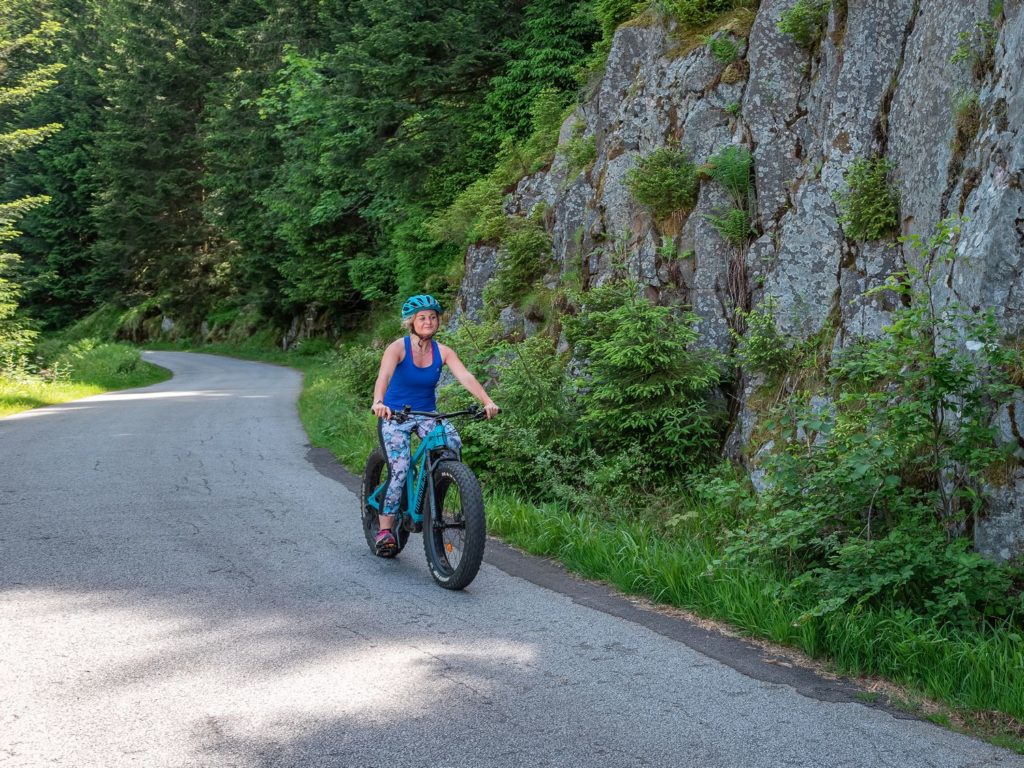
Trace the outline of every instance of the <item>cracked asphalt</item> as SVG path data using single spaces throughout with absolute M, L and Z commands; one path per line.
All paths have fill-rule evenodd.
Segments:
M 362 539 L 355 497 L 337 466 L 309 447 L 296 412 L 301 376 L 290 369 L 205 355 L 159 352 L 145 357 L 174 371 L 174 379 L 150 388 L 109 394 L 0 420 L 0 766 L 240 767 L 683 766 L 754 768 L 783 766 L 1022 767 L 1023 757 L 914 719 L 859 703 L 852 687 L 766 663 L 749 647 L 649 611 L 490 540 L 487 563 L 469 590 L 452 594 L 432 584 L 417 535 L 396 562 L 373 558 Z

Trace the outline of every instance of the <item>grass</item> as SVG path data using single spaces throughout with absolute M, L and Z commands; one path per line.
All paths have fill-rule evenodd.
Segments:
M 170 373 L 166 370 L 142 361 L 138 349 L 126 344 L 98 343 L 90 339 L 82 339 L 67 346 L 51 348 L 53 355 L 49 367 L 39 372 L 26 370 L 12 371 L 0 375 L 0 417 L 43 406 L 66 402 L 113 390 L 127 389 L 150 385 L 170 378 Z
M 794 647 L 815 658 L 824 659 L 841 675 L 879 675 L 906 688 L 891 695 L 920 716 L 943 719 L 951 726 L 983 736 L 1002 746 L 1024 753 L 1024 640 L 1013 632 L 992 629 L 982 634 L 946 631 L 923 618 L 892 610 L 860 611 L 797 622 L 806 607 L 784 602 L 773 596 L 780 577 L 772 572 L 716 566 L 717 554 L 696 536 L 683 535 L 668 540 L 651 526 L 639 520 L 605 521 L 549 505 L 536 505 L 515 494 L 491 492 L 487 501 L 489 530 L 528 553 L 557 559 L 580 575 L 610 583 L 623 591 L 730 624 L 743 634 Z

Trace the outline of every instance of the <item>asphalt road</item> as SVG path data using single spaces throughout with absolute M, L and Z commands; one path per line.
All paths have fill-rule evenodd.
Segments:
M 147 352 L 147 359 L 174 370 L 174 379 L 151 388 L 95 397 L 0 420 L 0 766 L 284 767 L 633 766 L 769 767 L 788 766 L 1024 766 L 1024 758 L 902 715 L 860 704 L 839 686 L 745 658 L 681 622 L 642 610 L 490 542 L 489 563 L 463 594 L 441 590 L 429 579 L 418 536 L 396 562 L 371 556 L 359 528 L 356 498 L 309 449 L 295 410 L 301 376 L 289 369 L 208 356 Z

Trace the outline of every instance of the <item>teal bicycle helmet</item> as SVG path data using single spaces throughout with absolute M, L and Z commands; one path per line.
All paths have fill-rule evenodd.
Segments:
M 416 295 L 411 297 L 403 304 L 400 317 L 404 320 L 411 318 L 417 313 L 424 310 L 433 310 L 440 315 L 443 309 L 440 304 L 432 295 Z

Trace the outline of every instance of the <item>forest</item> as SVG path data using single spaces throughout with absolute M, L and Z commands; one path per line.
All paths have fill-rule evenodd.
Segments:
M 808 333 L 783 320 L 798 291 L 752 256 L 772 246 L 776 264 L 784 262 L 787 235 L 825 217 L 797 195 L 765 214 L 772 187 L 798 187 L 790 176 L 758 176 L 768 143 L 751 140 L 753 77 L 749 46 L 760 5 L 752 0 L 556 0 L 423 2 L 276 0 L 6 0 L 0 13 L 0 245 L 0 379 L 51 371 L 91 351 L 81 343 L 54 363 L 47 342 L 84 323 L 99 323 L 104 341 L 245 344 L 256 341 L 308 373 L 301 406 L 312 443 L 329 447 L 356 472 L 374 440 L 365 410 L 383 342 L 397 335 L 396 310 L 406 296 L 428 291 L 452 308 L 468 275 L 471 252 L 500 254 L 482 296 L 487 308 L 444 331 L 506 412 L 488 429 L 468 427 L 467 458 L 486 480 L 491 529 L 529 551 L 559 558 L 584 574 L 834 660 L 844 672 L 885 674 L 965 711 L 1000 711 L 1020 733 L 1024 571 L 1010 557 L 999 563 L 973 546 L 993 488 L 1014 487 L 1022 460 L 992 417 L 1012 412 L 1024 379 L 1020 334 L 1009 333 L 997 306 L 941 301 L 958 251 L 961 218 L 938 216 L 929 232 L 901 232 L 900 166 L 888 111 L 863 131 L 877 146 L 848 149 L 854 123 L 816 157 L 799 141 L 780 153 L 814 186 L 834 219 L 835 261 L 821 268 L 803 244 L 796 257 L 841 284 L 820 303 L 821 322 Z M 669 131 L 650 152 L 607 147 L 582 104 L 595 104 L 619 29 L 659 29 L 672 56 L 713 74 L 693 113 L 713 102 L 716 124 L 700 154 Z M 946 61 L 970 86 L 951 107 L 949 180 L 942 204 L 966 201 L 983 181 L 967 160 L 984 127 L 978 93 L 991 82 L 1004 5 L 997 3 L 950 41 Z M 837 55 L 852 11 L 843 0 L 797 0 L 760 29 L 801 66 L 783 65 L 809 80 Z M 606 210 L 603 225 L 556 233 L 551 209 L 510 210 L 527 196 L 520 183 L 550 173 L 565 197 L 574 177 L 586 177 L 591 201 L 621 187 L 622 210 Z M 723 266 L 716 343 L 683 284 L 704 257 Z M 853 290 L 841 271 L 874 258 L 888 267 Z M 554 236 L 577 261 L 554 264 Z M 877 312 L 877 333 L 854 337 L 846 328 L 875 321 Z M 639 220 L 649 229 L 646 244 L 626 230 Z M 619 158 L 633 163 L 614 180 L 608 168 Z M 642 89 L 639 77 L 621 90 L 626 102 Z M 881 106 L 889 110 L 895 85 L 882 84 Z M 644 276 L 639 252 L 646 246 L 654 267 Z M 134 369 L 119 351 L 112 368 Z
M 467 3 L 349 2 L 57 2 L 8 2 L 3 20 L 5 123 L 36 131 L 18 137 L 18 147 L 47 138 L 35 151 L 5 154 L 3 200 L 24 200 L 16 247 L 21 264 L 5 266 L 6 292 L 19 291 L 20 314 L 37 328 L 60 328 L 107 304 L 130 308 L 141 339 L 146 320 L 167 315 L 188 335 L 205 323 L 212 328 L 279 326 L 312 311 L 333 335 L 362 321 L 371 305 L 424 289 L 448 298 L 454 293 L 463 243 L 444 224 L 442 214 L 465 189 L 494 170 L 495 158 L 512 153 L 533 134 L 537 109 L 560 112 L 573 101 L 602 32 L 592 5 L 578 2 Z

